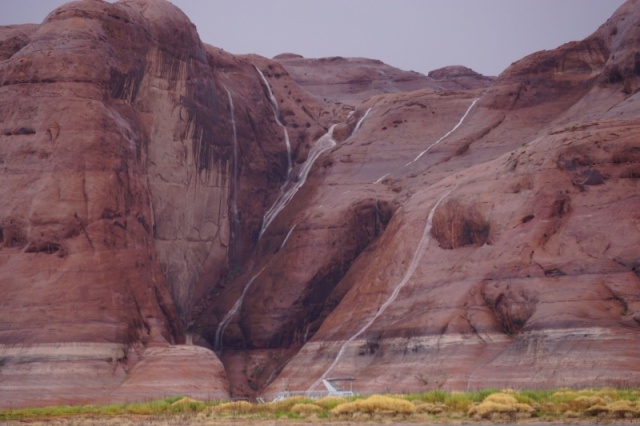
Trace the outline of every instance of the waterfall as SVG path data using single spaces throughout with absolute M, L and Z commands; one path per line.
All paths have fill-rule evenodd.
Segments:
M 310 391 L 317 387 L 328 375 L 338 363 L 346 350 L 348 345 L 363 334 L 387 308 L 390 305 L 394 302 L 401 290 L 410 279 L 418 265 L 423 251 L 427 248 L 430 240 L 429 236 L 432 226 L 433 217 L 436 209 L 439 205 L 452 191 L 456 189 L 456 185 L 439 198 L 429 213 L 426 224 L 424 228 L 422 236 L 414 253 L 412 260 L 401 281 L 396 286 L 393 291 L 386 300 L 379 308 L 375 315 L 368 321 L 354 334 L 347 340 L 342 345 L 333 362 L 321 376 L 309 389 Z
M 300 188 L 303 186 L 314 163 L 322 153 L 334 147 L 337 144 L 333 138 L 333 132 L 336 125 L 334 123 L 326 134 L 319 138 L 309 152 L 308 157 L 296 176 L 295 183 L 285 191 L 280 193 L 273 206 L 265 213 L 259 235 L 260 239 L 267 228 L 277 216 L 291 200 Z
M 373 183 L 376 184 L 377 184 L 381 182 L 388 176 L 392 173 L 388 173 L 382 176 Z
M 456 130 L 460 127 L 463 122 L 473 107 L 480 98 L 473 100 L 473 101 L 464 114 L 457 124 L 448 132 L 443 136 L 419 154 L 410 162 L 405 165 L 405 167 L 410 165 L 417 161 L 421 157 L 438 144 L 443 140 L 449 136 Z
M 215 351 L 219 353 L 222 351 L 222 340 L 224 333 L 226 327 L 229 321 L 237 312 L 242 305 L 245 296 L 251 286 L 255 280 L 263 271 L 266 267 L 266 264 L 255 274 L 251 278 L 247 283 L 244 288 L 239 298 L 228 313 L 224 316 L 222 320 L 218 325 L 216 329 L 215 335 L 214 346 Z
M 280 246 L 279 249 L 280 250 L 284 247 L 290 236 L 294 230 L 297 225 L 298 224 L 294 225 L 293 225 L 291 229 L 288 232 Z
M 227 87 L 223 85 L 228 95 L 230 110 L 232 127 L 233 131 L 233 163 L 232 186 L 231 206 L 232 210 L 232 220 L 237 223 L 237 193 L 238 171 L 238 160 L 237 137 L 237 132 L 235 119 L 234 106 L 233 99 L 231 93 Z
M 372 107 L 370 107 L 365 113 L 358 121 L 355 127 L 350 136 L 351 137 L 353 137 L 359 129 L 365 119 L 372 109 Z
M 266 78 L 260 69 L 254 66 L 261 78 L 264 83 L 267 90 L 274 115 L 276 123 L 283 129 L 285 141 L 287 152 L 288 168 L 287 175 L 287 180 L 290 175 L 292 170 L 292 166 L 291 149 L 288 132 L 286 128 L 280 119 L 279 108 L 275 97 Z

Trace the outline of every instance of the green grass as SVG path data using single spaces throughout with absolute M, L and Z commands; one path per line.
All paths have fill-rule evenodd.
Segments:
M 440 390 L 412 394 L 372 396 L 368 395 L 346 398 L 325 398 L 316 401 L 301 397 L 296 397 L 275 403 L 251 404 L 246 402 L 196 401 L 178 396 L 155 401 L 104 405 L 65 406 L 43 407 L 0 410 L 0 421 L 39 419 L 50 419 L 75 416 L 92 418 L 128 416 L 204 416 L 211 418 L 268 419 L 298 420 L 312 417 L 319 420 L 347 417 L 352 420 L 376 420 L 376 416 L 404 416 L 404 418 L 435 421 L 444 418 L 468 419 L 478 421 L 536 417 L 549 420 L 566 418 L 631 419 L 640 418 L 640 389 L 593 388 L 589 389 L 523 390 L 519 391 L 488 389 L 471 392 L 448 392 Z
M 183 398 L 178 396 L 155 401 L 102 405 L 55 406 L 13 409 L 8 409 L 0 410 L 0 420 L 19 420 L 37 418 L 50 418 L 72 416 L 106 416 L 139 415 L 177 414 L 186 413 L 197 413 L 214 404 L 194 401 L 181 404 L 177 402 Z

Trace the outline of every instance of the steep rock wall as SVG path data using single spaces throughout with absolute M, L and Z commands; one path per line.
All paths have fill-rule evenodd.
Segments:
M 637 38 L 638 2 L 628 2 L 595 34 L 583 42 L 568 44 L 554 51 L 535 54 L 511 66 L 486 92 L 444 96 L 418 92 L 375 98 L 358 107 L 361 113 L 373 106 L 357 135 L 332 153 L 333 167 L 319 190 L 325 201 L 335 193 L 332 187 L 339 184 L 346 204 L 360 192 L 402 204 L 378 242 L 355 262 L 340 284 L 351 288 L 311 339 L 289 362 L 267 392 L 276 392 L 284 381 L 291 390 L 316 388 L 319 377 L 356 377 L 359 391 L 413 391 L 437 388 L 472 389 L 483 387 L 530 387 L 606 385 L 636 382 L 640 373 L 636 357 L 638 340 L 637 307 L 639 277 L 635 260 L 638 256 L 637 181 L 634 174 L 637 94 L 629 91 L 635 78 L 627 71 L 625 79 L 609 78 L 611 67 L 621 58 L 634 58 L 633 48 L 623 41 Z M 428 118 L 444 114 L 432 127 Z M 473 108 L 467 109 L 474 97 L 481 98 Z
M 203 104 L 193 96 L 200 91 L 186 86 L 211 82 L 211 71 L 196 32 L 183 14 L 167 2 L 122 2 L 116 5 L 87 0 L 64 6 L 52 12 L 1 64 L 2 130 L 2 209 L 0 214 L 3 303 L 0 337 L 3 363 L 0 390 L 3 404 L 13 405 L 105 400 L 113 391 L 125 398 L 135 394 L 137 376 L 129 374 L 145 361 L 152 347 L 163 347 L 166 352 L 176 351 L 172 344 L 184 342 L 180 309 L 183 305 L 179 284 L 165 281 L 162 247 L 156 250 L 156 240 L 164 235 L 165 216 L 158 210 L 165 194 L 151 183 L 157 176 L 153 167 L 166 139 L 158 135 L 163 131 L 179 140 L 185 148 L 182 169 L 193 176 L 192 185 L 200 200 L 191 208 L 197 216 L 203 200 L 215 199 L 216 183 L 228 156 L 225 142 L 212 139 L 216 122 L 204 117 L 217 116 L 215 99 Z M 227 395 L 227 386 L 221 364 L 213 355 L 200 354 L 200 363 L 216 378 L 198 390 L 211 395 Z M 167 375 L 182 360 L 175 356 L 168 365 L 151 367 L 150 374 Z M 177 382 L 163 391 L 173 393 L 189 392 L 190 387 Z M 165 112 L 182 114 L 183 123 L 166 120 Z M 153 99 L 154 91 L 164 91 L 160 99 Z M 208 221 L 202 218 L 196 226 L 205 227 Z M 192 370 L 188 375 L 194 378 L 203 374 Z M 128 390 L 118 390 L 124 382 Z
M 519 60 L 488 87 L 460 91 L 421 89 L 405 73 L 371 60 L 306 60 L 288 54 L 274 62 L 255 55 L 236 56 L 200 42 L 194 27 L 180 11 L 164 0 L 119 2 L 83 1 L 57 8 L 41 25 L 0 28 L 0 165 L 4 203 L 0 207 L 0 283 L 4 294 L 0 316 L 0 400 L 5 405 L 122 401 L 179 394 L 213 398 L 276 392 L 283 382 L 296 391 L 315 387 L 322 376 L 353 376 L 360 391 L 395 391 L 445 388 L 582 386 L 638 383 L 638 217 L 637 76 L 638 0 L 630 0 L 592 37 Z M 356 99 L 354 106 L 320 101 L 303 88 L 329 73 L 335 63 L 351 83 L 330 87 L 336 99 Z M 369 93 L 356 76 L 374 74 L 377 67 L 390 75 Z M 433 74 L 441 82 L 452 76 L 483 80 L 460 67 L 450 67 Z M 307 68 L 313 78 L 296 84 Z

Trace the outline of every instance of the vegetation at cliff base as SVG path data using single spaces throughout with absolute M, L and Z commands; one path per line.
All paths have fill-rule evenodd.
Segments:
M 512 421 L 525 422 L 530 419 L 567 422 L 577 419 L 612 421 L 618 419 L 640 419 L 640 389 L 592 388 L 594 389 L 526 390 L 521 391 L 489 389 L 473 392 L 447 392 L 438 390 L 422 393 L 398 395 L 364 395 L 345 398 L 330 397 L 314 400 L 298 396 L 275 402 L 253 403 L 246 401 L 197 401 L 190 398 L 174 397 L 152 402 L 80 406 L 64 406 L 0 410 L 0 421 L 21 420 L 43 420 L 59 418 L 82 418 L 88 424 L 98 424 L 91 422 L 130 416 L 145 416 L 151 421 L 168 420 L 178 424 L 205 424 L 234 419 L 253 421 L 276 419 L 285 419 L 312 421 L 379 421 L 436 423 L 449 422 L 489 421 L 498 422 Z

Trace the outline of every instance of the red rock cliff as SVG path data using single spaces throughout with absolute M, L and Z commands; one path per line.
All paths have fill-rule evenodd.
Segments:
M 201 42 L 194 27 L 179 10 L 166 1 L 123 0 L 115 4 L 85 0 L 58 8 L 39 25 L 0 28 L 0 192 L 0 283 L 3 293 L 0 327 L 0 399 L 3 405 L 125 400 L 183 394 L 206 398 L 276 392 L 284 380 L 292 390 L 315 388 L 320 377 L 355 376 L 359 391 L 416 391 L 436 388 L 535 387 L 634 384 L 640 383 L 640 365 L 637 361 L 639 310 L 638 123 L 638 0 L 630 0 L 590 38 L 522 58 L 493 82 L 460 66 L 437 70 L 430 77 L 408 74 L 372 60 L 333 59 L 309 60 L 288 54 L 273 61 L 253 55 L 235 56 Z M 353 76 L 381 73 L 390 75 L 365 84 Z

